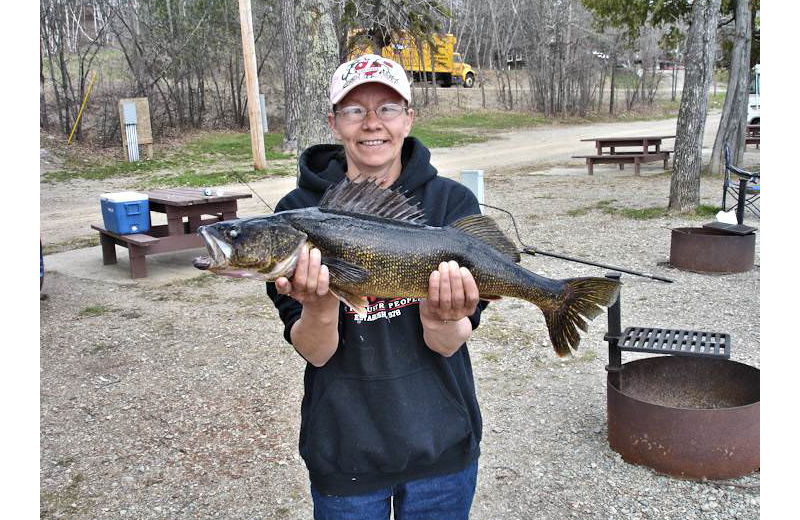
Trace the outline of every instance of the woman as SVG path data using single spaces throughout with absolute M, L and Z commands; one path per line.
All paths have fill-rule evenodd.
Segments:
M 477 285 L 467 269 L 446 261 L 430 274 L 428 299 L 370 299 L 367 318 L 358 316 L 328 291 L 329 273 L 316 248 L 302 253 L 291 279 L 280 278 L 267 289 L 285 325 L 285 338 L 307 362 L 301 411 L 300 451 L 309 471 L 316 519 L 387 519 L 393 506 L 396 519 L 467 518 L 474 494 L 482 425 L 466 342 L 479 323 L 484 303 L 479 303 Z M 475 195 L 457 182 L 439 177 L 430 162 L 430 153 L 416 138 L 408 137 L 414 120 L 410 87 L 401 65 L 376 55 L 365 55 L 341 65 L 331 78 L 329 126 L 341 145 L 314 145 L 303 152 L 299 160 L 300 175 L 298 187 L 279 201 L 276 212 L 317 205 L 325 190 L 345 178 L 373 180 L 383 187 L 402 191 L 424 210 L 428 226 L 444 226 L 480 210 Z

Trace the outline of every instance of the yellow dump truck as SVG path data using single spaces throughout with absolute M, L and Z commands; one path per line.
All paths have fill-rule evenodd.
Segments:
M 434 69 L 436 73 L 436 80 L 439 85 L 448 87 L 454 84 L 460 84 L 469 89 L 474 85 L 474 72 L 470 65 L 463 62 L 459 53 L 454 52 L 455 36 L 451 34 L 434 34 L 433 39 L 435 45 L 434 60 Z M 430 45 L 426 44 L 422 45 L 422 53 L 414 41 L 408 34 L 403 34 L 399 40 L 382 49 L 381 55 L 400 63 L 414 81 L 431 81 L 433 76 L 431 70 L 431 54 Z M 353 54 L 356 55 L 372 51 L 372 47 L 368 44 L 356 48 Z

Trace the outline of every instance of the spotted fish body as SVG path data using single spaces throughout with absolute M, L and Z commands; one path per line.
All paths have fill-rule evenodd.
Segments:
M 544 314 L 554 348 L 559 356 L 566 355 L 579 346 L 580 338 L 577 328 L 587 330 L 583 316 L 591 319 L 616 300 L 620 283 L 606 278 L 581 278 L 557 280 L 540 276 L 519 266 L 520 256 L 515 246 L 499 229 L 491 218 L 483 215 L 467 216 L 446 227 L 426 226 L 422 211 L 410 205 L 403 195 L 367 182 L 358 183 L 344 181 L 326 193 L 319 206 L 281 212 L 261 217 L 222 222 L 198 230 L 206 240 L 212 259 L 197 261 L 196 266 L 223 274 L 236 274 L 274 280 L 281 276 L 291 276 L 300 249 L 305 243 L 320 250 L 323 262 L 329 269 L 331 291 L 360 314 L 365 312 L 366 296 L 385 298 L 400 297 L 426 297 L 430 273 L 438 268 L 441 262 L 453 260 L 469 269 L 477 284 L 481 298 L 490 300 L 505 296 L 524 299 L 537 305 Z

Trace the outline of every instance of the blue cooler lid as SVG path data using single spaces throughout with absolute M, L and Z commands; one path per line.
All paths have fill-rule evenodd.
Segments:
M 149 199 L 148 195 L 144 193 L 129 191 L 124 192 L 108 193 L 101 195 L 101 201 L 104 200 L 114 203 L 125 202 L 140 201 Z

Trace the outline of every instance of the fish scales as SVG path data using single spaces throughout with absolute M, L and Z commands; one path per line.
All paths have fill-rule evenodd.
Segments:
M 440 263 L 454 260 L 461 266 L 468 268 L 475 279 L 482 296 L 504 295 L 525 298 L 530 292 L 531 277 L 540 279 L 542 289 L 537 288 L 538 298 L 555 300 L 563 285 L 521 269 L 504 256 L 487 245 L 471 240 L 459 230 L 446 227 L 414 226 L 383 219 L 366 219 L 343 215 L 329 215 L 316 210 L 303 210 L 296 212 L 286 212 L 286 218 L 293 227 L 306 233 L 310 242 L 321 251 L 323 257 L 339 258 L 364 268 L 368 274 L 367 280 L 357 285 L 334 280 L 334 284 L 353 293 L 386 298 L 397 296 L 426 297 L 430 273 L 438 268 Z

